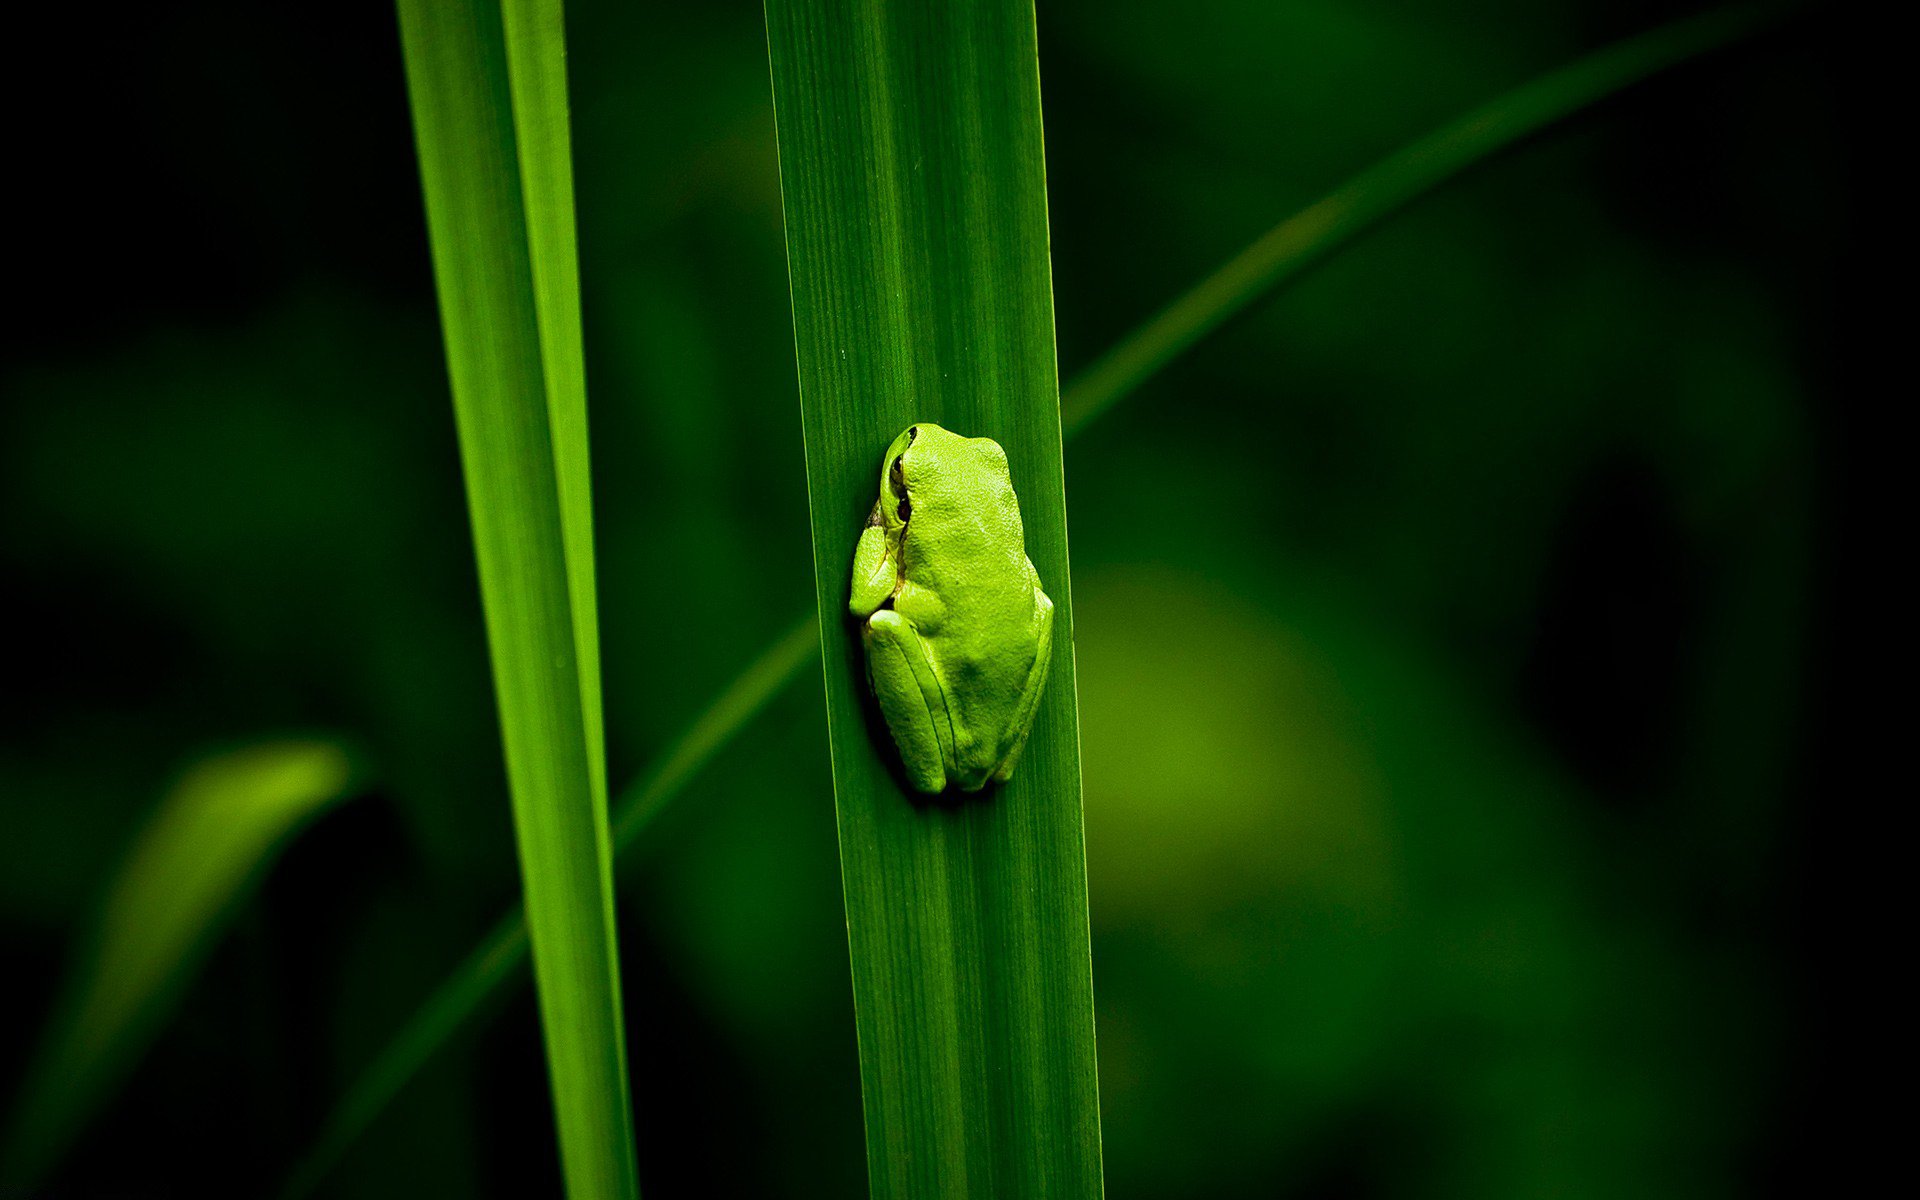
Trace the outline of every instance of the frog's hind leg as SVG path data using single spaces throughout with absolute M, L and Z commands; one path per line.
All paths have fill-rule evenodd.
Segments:
M 869 681 L 899 750 L 907 778 L 918 791 L 937 794 L 946 788 L 948 777 L 946 764 L 954 762 L 954 738 L 950 714 L 924 646 L 912 625 L 891 608 L 873 613 L 865 628 Z
M 1040 629 L 1035 660 L 1017 707 L 1012 727 L 1021 731 L 991 778 L 993 782 L 1004 783 L 1011 777 L 1030 735 L 1033 719 L 1050 671 L 1052 634 L 1054 613 L 1052 601 L 1036 588 L 1040 617 Z

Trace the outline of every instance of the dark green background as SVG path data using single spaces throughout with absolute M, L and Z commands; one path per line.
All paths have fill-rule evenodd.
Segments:
M 1812 1158 L 1807 1110 L 1822 1087 L 1813 950 L 1823 859 L 1814 813 L 1850 692 L 1841 667 L 1849 599 L 1836 582 L 1856 436 L 1841 337 L 1851 177 L 1835 86 L 1847 69 L 1815 21 L 1634 91 L 1428 200 L 1186 357 L 1067 450 L 1106 1167 L 1111 1196 L 1714 1196 L 1786 1190 Z M 77 10 L 15 49 L 9 289 L 23 303 L 0 330 L 0 590 L 15 613 L 0 664 L 0 955 L 9 983 L 0 1093 L 10 1098 L 79 918 L 174 771 L 206 749 L 285 730 L 337 732 L 361 746 L 377 784 L 297 842 L 61 1177 L 59 1195 L 261 1195 L 356 1071 L 517 893 L 510 831 L 392 11 L 363 2 L 327 8 L 225 4 Z M 751 2 L 572 5 L 574 117 L 612 778 L 624 782 L 811 600 L 811 562 L 763 26 Z M 1395 146 L 1520 80 L 1687 9 L 1652 3 L 1057 0 L 1039 10 L 1060 358 L 1065 377 L 1263 229 Z M 644 1188 L 650 1196 L 858 1195 L 864 1184 L 853 1029 L 819 678 L 811 672 L 690 790 L 622 874 L 621 930 Z M 340 1196 L 549 1195 L 558 1173 L 531 998 L 524 989 L 413 1086 L 335 1177 Z

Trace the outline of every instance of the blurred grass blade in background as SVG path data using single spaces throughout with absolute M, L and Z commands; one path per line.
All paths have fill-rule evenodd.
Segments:
M 1385 158 L 1306 209 L 1279 224 L 1097 361 L 1063 395 L 1064 420 L 1070 432 L 1085 425 L 1194 343 L 1260 297 L 1295 278 L 1402 208 L 1514 143 L 1656 73 L 1753 32 L 1793 11 L 1782 6 L 1739 6 L 1717 10 L 1660 27 L 1607 48 L 1509 92 Z
M 218 933 L 293 833 L 347 792 L 353 773 L 348 753 L 332 742 L 303 740 L 260 744 L 205 759 L 189 769 L 162 802 L 108 887 L 11 1116 L 0 1166 L 0 1190 L 25 1194 L 56 1164 L 82 1125 L 123 1077 L 184 992 Z
M 615 937 L 595 611 L 590 494 L 567 123 L 563 22 L 559 3 L 400 0 L 402 37 L 448 366 L 452 386 L 520 858 L 525 906 L 567 1192 L 575 1200 L 638 1194 Z
M 1622 42 L 1525 84 L 1377 164 L 1279 225 L 1115 346 L 1063 390 L 1065 437 L 1074 436 L 1238 311 L 1300 279 L 1308 267 L 1324 261 L 1386 218 L 1514 143 L 1657 72 L 1757 30 L 1783 9 L 1729 9 L 1669 25 Z M 808 616 L 756 660 L 626 794 L 615 813 L 616 849 L 625 852 L 659 810 L 783 688 L 801 676 L 815 646 L 818 624 Z M 336 1108 L 289 1196 L 304 1195 L 412 1073 L 497 986 L 517 977 L 518 954 L 495 971 L 477 972 L 514 916 L 479 947 L 357 1082 Z
M 848 0 L 766 0 L 845 905 L 851 953 L 870 1187 L 874 1197 L 1094 1197 L 1102 1190 L 1074 657 L 1035 26 L 1031 0 L 976 0 L 940 5 L 887 5 Z M 845 612 L 856 540 L 874 503 L 882 453 L 914 421 L 997 440 L 1006 451 L 1025 520 L 1026 549 L 1055 605 L 1052 673 L 1020 767 L 1008 783 L 975 796 L 929 802 L 896 782 L 887 733 L 868 718 L 863 653 Z
M 471 1016 L 509 981 L 518 980 L 527 954 L 526 919 L 517 910 L 507 915 L 375 1059 L 331 1112 L 318 1138 L 282 1187 L 282 1200 L 297 1200 L 312 1193 L 350 1147 L 429 1057 Z M 671 746 L 654 766 L 622 796 L 615 810 L 613 829 L 615 853 L 627 851 L 670 801 L 734 733 L 817 658 L 817 623 L 810 617 L 795 626 L 747 668 Z
M 331 1114 L 314 1146 L 289 1175 L 280 1193 L 284 1200 L 311 1195 L 351 1145 L 400 1089 L 475 1010 L 509 978 L 517 978 L 527 956 L 527 930 L 523 914 L 516 912 L 503 919 L 382 1052 Z

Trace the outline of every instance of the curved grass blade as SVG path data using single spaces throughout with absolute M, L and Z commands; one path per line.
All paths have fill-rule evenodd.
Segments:
M 591 507 L 570 176 L 562 15 L 558 0 L 399 0 L 401 33 L 434 265 L 520 858 L 526 916 L 567 1193 L 576 1200 L 625 1199 L 638 1195 L 616 945 L 593 582 Z
M 519 978 L 527 956 L 527 929 L 523 916 L 516 912 L 499 923 L 381 1053 L 331 1115 L 319 1138 L 282 1187 L 283 1198 L 310 1196 L 353 1143 L 405 1084 L 484 1002 L 498 992 L 505 981 Z
M 1519 141 L 1661 71 L 1743 37 L 1786 15 L 1791 10 L 1764 6 L 1742 6 L 1713 11 L 1651 30 L 1531 81 L 1388 156 L 1304 210 L 1283 221 L 1096 361 L 1063 395 L 1064 422 L 1076 432 L 1204 336 L 1257 300 L 1295 279 L 1407 205 Z
M 1408 190 L 1409 176 L 1386 170 L 1387 164 L 1414 154 L 1416 147 L 1439 140 L 1446 131 L 1429 136 L 1367 170 L 1262 238 L 1263 255 L 1249 248 L 1110 350 L 1062 391 L 1063 432 L 1069 440 L 1236 312 L 1298 280 L 1308 266 L 1321 262 L 1397 211 L 1529 135 L 1655 73 L 1762 28 L 1771 11 L 1739 9 L 1668 26 L 1608 49 L 1534 81 L 1477 111 L 1507 131 L 1505 140 L 1480 139 L 1472 156 L 1454 153 L 1448 173 L 1427 162 L 1421 188 Z M 625 851 L 647 822 L 635 821 L 643 795 L 648 820 L 788 684 L 798 679 L 817 642 L 818 624 L 808 615 L 697 719 L 698 743 L 690 730 L 623 800 L 616 821 L 619 850 Z M 414 1064 L 390 1081 L 385 1067 L 406 1053 L 404 1032 L 359 1080 L 330 1117 L 321 1145 L 339 1140 L 327 1157 L 336 1157 L 378 1113 L 404 1079 L 438 1045 L 425 1045 Z M 1674 57 L 1655 62 L 1639 56 L 1637 71 L 1618 71 L 1619 57 L 1630 46 L 1649 43 L 1663 44 Z M 1586 87 L 1560 91 L 1558 108 L 1538 102 L 1549 81 L 1568 77 L 1586 80 Z M 1535 116 L 1520 123 L 1502 113 L 1508 101 L 1523 106 L 1531 95 Z M 1613 81 L 1607 90 L 1593 90 L 1593 68 L 1614 58 L 1616 70 L 1598 74 Z M 1348 220 L 1303 222 L 1304 213 L 1333 209 L 1349 214 Z M 476 993 L 440 1037 L 479 1007 L 486 993 Z M 1370 194 L 1362 182 L 1393 189 L 1399 198 L 1391 203 Z M 429 1001 L 430 1007 L 459 992 L 457 976 Z M 492 981 L 494 987 L 519 976 L 510 970 Z M 309 1193 L 305 1186 L 287 1193 L 289 1200 Z M 784 663 L 774 675 L 766 672 L 777 659 Z M 1365 222 L 1351 219 L 1362 211 L 1373 213 Z M 417 1018 L 407 1031 L 418 1030 L 424 1018 Z M 1465 119 L 1446 129 L 1463 129 Z M 343 1122 L 352 1129 L 340 1138 Z
M 205 759 L 188 770 L 165 797 L 108 886 L 80 948 L 62 999 L 16 1103 L 0 1162 L 0 1192 L 27 1194 L 55 1166 L 82 1126 L 125 1074 L 178 1002 L 220 931 L 294 833 L 347 793 L 354 775 L 348 754 L 337 743 L 303 740 L 260 744 Z
M 623 798 L 615 823 L 616 850 L 625 853 L 673 798 L 682 790 L 737 732 L 816 659 L 817 623 L 809 617 L 801 619 L 755 660 L 673 744 L 664 756 Z
M 1031 0 L 972 0 L 940 5 L 890 5 L 874 0 L 766 0 L 842 873 L 851 956 L 871 1195 L 884 1198 L 1097 1197 L 1103 1194 L 1069 564 L 1035 24 Z M 931 801 L 905 789 L 890 761 L 891 742 L 870 724 L 862 647 L 844 613 L 856 542 L 873 504 L 880 456 L 904 428 L 926 420 L 1002 445 L 1019 491 L 1027 552 L 1053 601 L 1052 669 L 1017 773 L 984 795 Z
M 365 1070 L 329 1116 L 317 1140 L 283 1185 L 282 1200 L 296 1200 L 312 1194 L 349 1148 L 432 1054 L 509 982 L 520 980 L 527 953 L 526 924 L 521 912 L 509 913 Z M 809 617 L 791 629 L 742 673 L 670 747 L 656 765 L 624 794 L 616 807 L 612 828 L 616 852 L 627 851 L 672 799 L 739 729 L 815 660 L 818 624 Z

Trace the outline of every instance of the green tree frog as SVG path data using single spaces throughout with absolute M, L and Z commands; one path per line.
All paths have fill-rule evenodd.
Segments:
M 880 469 L 880 495 L 856 548 L 849 609 L 861 624 L 870 685 L 896 744 L 910 784 L 921 792 L 938 793 L 953 784 L 968 792 L 1010 778 L 1031 731 L 1050 666 L 1053 607 L 1024 548 L 1023 526 L 1005 452 L 992 438 L 966 438 L 924 421 L 907 429 L 889 446 Z

